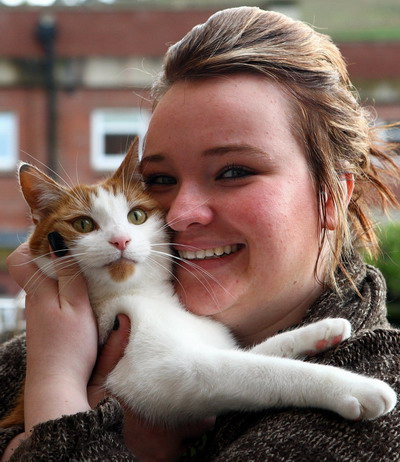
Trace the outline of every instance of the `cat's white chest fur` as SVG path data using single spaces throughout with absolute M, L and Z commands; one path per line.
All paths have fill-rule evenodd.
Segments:
M 220 324 L 210 319 L 196 316 L 183 309 L 175 296 L 137 294 L 133 296 L 119 296 L 108 306 L 113 314 L 124 313 L 130 317 L 132 324 L 130 340 L 123 357 L 108 378 L 106 387 L 130 407 L 151 421 L 162 422 L 171 425 L 193 419 L 219 414 L 228 410 L 257 410 L 262 408 L 296 406 L 332 409 L 348 419 L 374 418 L 391 410 L 397 400 L 392 389 L 381 381 L 360 376 L 337 368 L 308 363 L 294 359 L 309 350 L 316 349 L 319 341 L 333 342 L 350 336 L 350 324 L 342 319 L 327 319 L 300 329 L 278 335 L 246 351 L 239 349 L 228 330 Z

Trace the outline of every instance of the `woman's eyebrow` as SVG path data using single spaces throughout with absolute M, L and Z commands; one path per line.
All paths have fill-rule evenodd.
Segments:
M 146 164 L 151 163 L 156 163 L 161 162 L 165 160 L 166 156 L 160 153 L 161 154 L 157 154 L 149 155 L 145 157 L 143 157 L 139 163 L 139 169 L 142 169 Z
M 242 154 L 256 157 L 263 156 L 268 158 L 272 157 L 262 149 L 251 145 L 243 144 L 229 144 L 231 145 L 226 145 L 214 147 L 209 149 L 205 150 L 203 154 L 205 156 L 217 156 L 229 154 Z
M 243 144 L 230 144 L 228 145 L 218 146 L 207 149 L 200 154 L 205 157 L 212 156 L 220 156 L 230 154 L 242 154 L 257 157 L 262 156 L 268 158 L 272 157 L 262 149 L 251 145 Z M 142 158 L 140 162 L 139 167 L 141 169 L 148 164 L 155 163 L 159 163 L 164 161 L 169 157 L 162 153 L 157 153 L 148 155 Z

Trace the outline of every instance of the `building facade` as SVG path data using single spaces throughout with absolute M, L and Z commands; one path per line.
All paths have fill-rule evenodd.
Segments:
M 161 67 L 162 57 L 170 44 L 175 42 L 196 24 L 204 21 L 214 11 L 210 10 L 132 10 L 54 9 L 44 15 L 41 9 L 0 9 L 0 248 L 7 252 L 24 239 L 30 223 L 28 210 L 19 190 L 15 174 L 17 162 L 24 161 L 50 168 L 49 174 L 62 177 L 68 183 L 97 181 L 118 165 L 133 135 L 143 135 L 150 115 L 149 90 L 153 77 Z M 366 105 L 373 107 L 379 120 L 390 122 L 400 121 L 400 42 L 384 43 L 345 43 L 339 44 L 349 66 L 350 75 Z M 17 291 L 5 275 L 4 261 L 0 262 L 0 294 Z

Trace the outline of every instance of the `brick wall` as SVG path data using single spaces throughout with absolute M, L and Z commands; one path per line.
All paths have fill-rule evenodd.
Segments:
M 110 107 L 143 107 L 149 109 L 149 105 L 145 98 L 146 92 L 142 90 L 117 89 L 93 90 L 80 89 L 74 92 L 58 92 L 58 110 L 57 154 L 60 165 L 57 173 L 66 180 L 70 179 L 74 182 L 95 182 L 103 177 L 103 173 L 93 171 L 90 162 L 90 116 L 92 111 L 97 108 Z M 46 117 L 46 107 L 44 91 L 39 89 L 17 89 L 5 90 L 0 89 L 0 110 L 3 108 L 12 109 L 19 114 L 19 136 L 20 160 L 38 165 L 47 164 L 47 154 L 45 129 Z M 0 229 L 8 231 L 20 231 L 25 230 L 29 221 L 27 217 L 27 208 L 19 190 L 15 172 L 0 173 Z
M 59 8 L 51 10 L 58 26 L 57 51 L 60 56 L 87 56 L 91 55 L 112 56 L 142 55 L 147 56 L 159 56 L 164 54 L 168 45 L 178 40 L 195 25 L 206 20 L 212 12 L 211 10 L 169 11 L 147 10 L 80 10 L 76 8 L 72 10 Z M 21 57 L 40 57 L 42 52 L 39 44 L 34 39 L 34 35 L 41 13 L 39 9 L 27 9 L 19 8 L 18 10 L 0 9 L 0 56 Z
M 167 49 L 168 44 L 173 43 L 196 24 L 205 20 L 212 13 L 208 11 L 106 11 L 54 9 L 52 13 L 57 25 L 56 53 L 58 61 L 75 60 L 78 66 L 86 59 L 95 57 L 120 58 L 138 57 L 161 58 Z M 19 118 L 19 156 L 22 161 L 32 162 L 32 158 L 47 164 L 46 137 L 46 93 L 38 84 L 37 74 L 44 53 L 34 35 L 40 18 L 40 9 L 21 9 L 16 10 L 0 9 L 0 60 L 8 60 L 16 73 L 15 84 L 8 82 L 0 87 L 0 111 L 14 111 Z M 100 85 L 93 89 L 79 81 L 72 91 L 61 86 L 57 96 L 58 115 L 57 134 L 57 157 L 62 166 L 59 173 L 76 181 L 77 171 L 81 182 L 94 182 L 102 176 L 91 169 L 89 157 L 90 147 L 90 114 L 93 109 L 112 107 L 148 107 L 146 90 L 129 85 Z M 19 191 L 14 172 L 0 173 L 0 230 L 12 232 L 25 230 L 28 224 L 25 204 Z M 26 75 L 19 75 L 25 69 Z
M 73 69 L 77 70 L 77 76 L 72 84 L 59 83 L 58 96 L 57 157 L 62 166 L 58 173 L 63 177 L 77 180 L 77 171 L 81 182 L 92 182 L 100 179 L 102 173 L 94 172 L 90 165 L 90 114 L 96 108 L 120 107 L 141 107 L 148 108 L 146 83 L 112 82 L 85 78 L 83 68 L 90 60 L 97 59 L 101 69 L 102 62 L 115 62 L 122 70 L 126 64 L 124 60 L 146 58 L 150 60 L 161 59 L 168 45 L 179 39 L 196 24 L 207 19 L 212 11 L 113 11 L 73 10 L 57 9 L 52 11 L 58 30 L 56 45 L 57 62 L 64 76 Z M 13 111 L 18 115 L 20 160 L 31 162 L 33 157 L 37 162 L 47 164 L 46 132 L 46 93 L 41 85 L 40 68 L 43 51 L 35 37 L 41 9 L 0 9 L 0 66 L 7 65 L 11 76 L 6 79 L 0 72 L 0 111 Z M 366 103 L 375 105 L 379 116 L 387 120 L 400 120 L 400 43 L 359 44 L 339 44 L 349 66 L 350 74 Z M 29 225 L 27 207 L 21 196 L 14 172 L 0 173 L 0 248 L 4 246 L 4 231 L 14 236 L 25 231 Z

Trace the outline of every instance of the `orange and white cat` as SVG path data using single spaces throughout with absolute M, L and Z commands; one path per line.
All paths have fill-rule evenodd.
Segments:
M 22 164 L 19 172 L 22 191 L 31 209 L 35 226 L 29 241 L 32 257 L 44 273 L 55 278 L 47 236 L 59 236 L 78 263 L 86 279 L 92 306 L 97 317 L 101 344 L 106 340 L 117 314 L 124 313 L 131 319 L 130 339 L 123 357 L 109 376 L 106 385 L 110 392 L 147 419 L 172 425 L 184 421 L 222 413 L 229 410 L 253 410 L 274 407 L 298 406 L 330 409 L 349 419 L 373 419 L 390 411 L 396 403 L 395 392 L 385 383 L 337 368 L 304 362 L 295 358 L 315 349 L 318 344 L 334 344 L 350 336 L 350 324 L 344 319 L 327 319 L 299 329 L 277 335 L 246 351 L 239 348 L 227 328 L 210 318 L 197 316 L 185 310 L 174 291 L 172 280 L 172 260 L 162 211 L 146 193 L 136 173 L 136 150 L 132 147 L 117 172 L 110 178 L 95 186 L 80 185 L 70 189 L 58 184 L 33 166 Z

